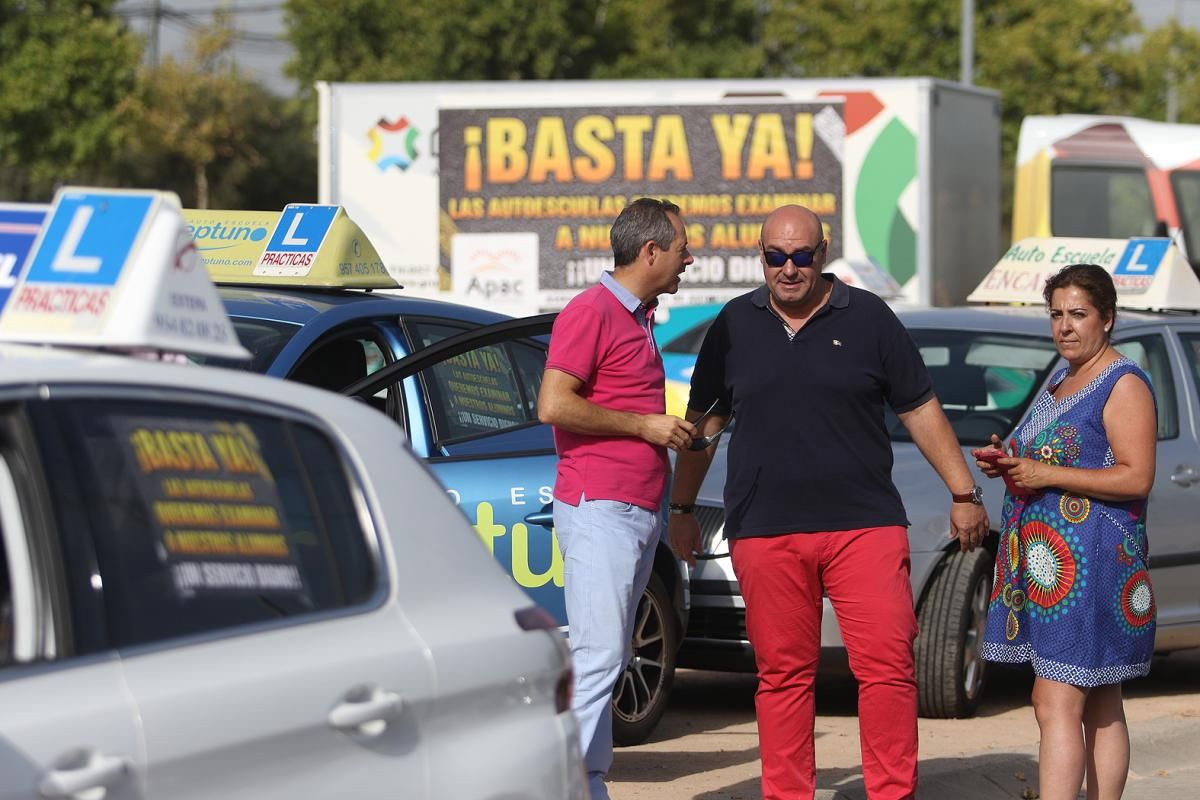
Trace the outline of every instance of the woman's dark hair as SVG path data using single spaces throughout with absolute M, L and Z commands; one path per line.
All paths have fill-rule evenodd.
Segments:
M 1063 268 L 1046 281 L 1043 292 L 1044 301 L 1049 307 L 1054 291 L 1059 289 L 1074 286 L 1084 290 L 1103 318 L 1108 320 L 1111 328 L 1115 323 L 1117 313 L 1116 306 L 1117 295 L 1111 276 L 1105 268 L 1092 264 L 1073 264 Z

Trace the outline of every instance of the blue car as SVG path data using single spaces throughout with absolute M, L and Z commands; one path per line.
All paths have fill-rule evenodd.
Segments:
M 556 461 L 551 429 L 537 420 L 536 402 L 546 358 L 551 314 L 528 322 L 458 304 L 365 291 L 219 284 L 220 295 L 241 342 L 254 356 L 249 363 L 219 363 L 353 395 L 403 426 L 414 452 L 423 457 L 498 561 L 530 596 L 565 627 L 562 560 L 552 530 L 552 498 Z M 685 576 L 664 542 L 659 548 L 655 573 L 642 600 L 633 637 L 634 657 L 614 696 L 614 737 L 621 744 L 638 744 L 649 735 L 664 710 L 673 680 L 676 650 L 685 626 Z

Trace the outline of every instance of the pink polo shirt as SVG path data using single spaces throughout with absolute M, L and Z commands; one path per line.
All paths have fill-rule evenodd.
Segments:
M 662 360 L 653 338 L 649 316 L 640 301 L 605 272 L 600 283 L 575 296 L 559 314 L 553 327 L 546 367 L 571 374 L 585 383 L 580 395 L 593 403 L 611 409 L 644 414 L 665 413 L 665 381 Z M 602 436 L 578 434 L 554 427 L 554 438 L 559 458 L 554 498 L 578 506 L 580 498 L 617 500 L 655 511 L 660 507 L 670 468 L 666 449 L 633 436 Z

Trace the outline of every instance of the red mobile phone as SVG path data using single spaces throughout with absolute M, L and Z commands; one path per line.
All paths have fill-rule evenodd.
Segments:
M 993 462 L 1007 455 L 1002 450 L 994 448 L 983 448 L 971 451 L 977 460 L 988 461 Z

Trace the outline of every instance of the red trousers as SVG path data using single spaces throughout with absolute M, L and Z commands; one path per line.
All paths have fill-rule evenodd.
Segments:
M 833 605 L 859 691 L 860 744 L 865 785 L 869 800 L 901 800 L 915 797 L 917 781 L 917 695 L 912 647 L 917 631 L 910 580 L 909 549 L 904 527 L 890 527 L 748 538 L 731 541 L 732 562 L 745 601 L 748 636 L 755 652 L 758 677 L 756 707 L 761 756 L 763 800 L 812 800 L 815 791 L 814 724 L 814 682 L 820 655 L 823 588 Z

